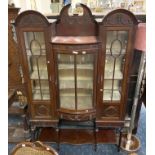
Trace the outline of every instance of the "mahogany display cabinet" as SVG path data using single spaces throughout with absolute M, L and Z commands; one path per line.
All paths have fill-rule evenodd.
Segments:
M 21 61 L 25 88 L 28 101 L 29 120 L 32 134 L 33 133 L 37 127 L 53 127 L 53 132 L 58 133 L 54 141 L 61 139 L 59 133 L 61 126 L 65 121 L 70 124 L 92 122 L 93 126 L 93 133 L 96 135 L 100 128 L 123 128 L 125 123 L 125 118 L 128 114 L 130 110 L 128 104 L 128 96 L 134 55 L 134 43 L 136 30 L 138 22 L 134 15 L 129 11 L 122 9 L 118 9 L 111 12 L 106 15 L 101 23 L 97 23 L 88 7 L 82 4 L 80 6 L 84 13 L 71 15 L 69 10 L 70 4 L 63 8 L 60 14 L 59 19 L 52 23 L 44 16 L 41 13 L 31 10 L 23 12 L 16 18 L 15 24 L 18 42 L 19 52 L 20 52 L 19 56 Z M 32 135 L 32 140 L 34 137 L 34 133 Z

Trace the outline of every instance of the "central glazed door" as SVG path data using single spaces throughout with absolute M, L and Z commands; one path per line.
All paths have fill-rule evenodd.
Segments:
M 96 68 L 97 58 L 97 53 L 93 51 L 76 51 L 70 52 L 64 51 L 66 52 L 56 52 L 55 54 L 55 58 L 57 66 L 57 78 L 58 84 L 57 82 L 58 90 L 57 89 L 58 93 L 59 96 L 57 101 L 58 105 L 58 110 L 61 112 L 65 112 L 73 114 L 82 113 L 86 113 L 90 111 L 95 110 L 96 98 L 96 77 L 95 79 L 96 72 L 97 66 Z

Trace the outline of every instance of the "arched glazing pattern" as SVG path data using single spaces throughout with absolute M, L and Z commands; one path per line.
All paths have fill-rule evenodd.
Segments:
M 29 69 L 29 73 L 31 82 L 32 96 L 32 100 L 49 100 L 50 98 L 49 88 L 48 77 L 47 67 L 46 56 L 46 50 L 45 46 L 44 33 L 42 32 L 24 32 L 24 36 L 26 51 L 28 63 Z
M 120 101 L 121 99 L 122 88 L 123 74 L 124 70 L 125 58 L 127 48 L 128 36 L 128 32 L 126 31 L 109 31 L 107 32 L 106 49 L 106 55 L 105 64 L 104 79 L 103 98 L 104 101 L 112 102 L 116 101 Z

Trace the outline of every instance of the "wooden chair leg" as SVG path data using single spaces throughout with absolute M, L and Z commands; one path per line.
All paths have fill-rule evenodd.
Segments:
M 94 150 L 96 153 L 97 149 L 97 136 L 96 132 L 98 132 L 98 129 L 96 127 L 96 122 L 94 122 Z
M 32 128 L 31 129 L 31 142 L 34 142 L 35 140 L 35 134 L 36 128 L 34 127 Z
M 119 138 L 118 147 L 117 151 L 120 152 L 120 149 L 122 137 L 122 129 L 120 129 L 119 132 Z
M 61 126 L 60 128 L 61 124 L 61 120 L 59 120 L 58 126 L 56 130 L 58 135 L 57 145 L 57 149 L 59 152 L 60 148 L 60 142 L 61 130 Z
M 60 149 L 60 132 L 61 132 L 59 128 L 58 130 L 58 152 Z
M 24 127 L 24 131 L 28 131 L 29 129 L 28 123 L 27 120 L 25 113 L 23 116 L 22 114 L 23 123 Z
M 35 140 L 39 140 L 39 137 L 41 133 L 42 129 L 41 127 L 37 127 L 36 129 L 35 136 Z

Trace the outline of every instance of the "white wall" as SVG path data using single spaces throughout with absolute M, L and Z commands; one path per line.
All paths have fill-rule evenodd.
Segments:
M 30 5 L 29 7 L 28 4 L 27 0 L 9 0 L 9 3 L 14 3 L 16 7 L 19 7 L 20 8 L 20 12 L 22 12 L 22 11 L 30 9 Z
M 51 4 L 51 0 L 36 0 L 37 4 L 37 9 L 38 11 L 43 13 L 44 14 L 50 14 L 51 12 L 50 6 Z
M 14 3 L 16 7 L 22 8 L 20 9 L 20 13 L 21 12 L 25 10 L 29 10 L 33 9 L 31 3 L 34 1 L 35 1 L 37 10 L 38 11 L 44 14 L 50 14 L 51 12 L 50 6 L 51 2 L 51 0 L 13 0 L 9 0 L 9 3 Z

